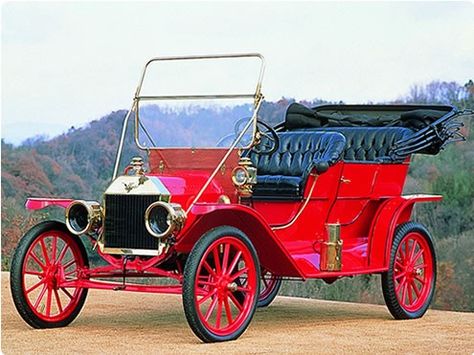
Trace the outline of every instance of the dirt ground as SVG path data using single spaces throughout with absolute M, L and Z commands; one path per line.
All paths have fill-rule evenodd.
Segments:
M 12 303 L 7 273 L 2 273 L 1 295 L 2 299 L 1 348 L 4 354 L 44 353 L 51 354 L 78 353 L 102 353 L 106 354 L 141 353 L 319 353 L 449 353 L 472 354 L 474 350 L 474 313 L 443 312 L 430 310 L 422 319 L 410 321 L 394 321 L 384 306 L 369 305 L 280 297 L 267 309 L 258 310 L 249 328 L 237 341 L 214 344 L 203 344 L 192 333 L 186 322 L 179 296 L 91 290 L 80 317 L 68 327 L 50 330 L 32 330 L 21 320 Z

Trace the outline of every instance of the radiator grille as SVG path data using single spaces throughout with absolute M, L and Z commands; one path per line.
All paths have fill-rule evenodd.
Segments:
M 105 195 L 105 212 L 104 237 L 104 247 L 109 248 L 149 249 L 157 250 L 158 246 L 158 240 L 151 235 L 146 229 L 144 221 L 145 211 L 150 204 L 159 200 L 160 195 Z

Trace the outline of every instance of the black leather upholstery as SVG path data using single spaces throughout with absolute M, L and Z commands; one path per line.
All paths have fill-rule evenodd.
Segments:
M 320 174 L 326 171 L 328 168 L 339 160 L 345 147 L 346 141 L 342 134 L 335 132 L 312 132 L 295 131 L 279 133 L 280 142 L 278 150 L 270 155 L 259 155 L 252 152 L 249 155 L 253 163 L 257 168 L 257 184 L 254 188 L 254 197 L 266 196 L 283 197 L 298 197 L 302 195 L 307 177 L 313 168 Z
M 314 129 L 317 132 L 338 132 L 343 134 L 346 139 L 346 146 L 344 150 L 343 159 L 346 161 L 367 161 L 390 162 L 397 162 L 397 158 L 392 157 L 390 152 L 396 142 L 413 135 L 413 130 L 402 127 L 326 127 Z

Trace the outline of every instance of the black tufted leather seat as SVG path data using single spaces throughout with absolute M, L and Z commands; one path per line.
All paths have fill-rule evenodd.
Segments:
M 324 128 L 310 129 L 319 132 L 338 132 L 343 134 L 346 139 L 346 146 L 344 150 L 343 159 L 346 161 L 367 161 L 390 162 L 397 162 L 397 159 L 390 156 L 390 151 L 394 146 L 397 141 L 402 140 L 414 134 L 411 129 L 403 127 L 326 127 Z
M 335 132 L 310 132 L 295 131 L 279 133 L 280 143 L 278 150 L 270 155 L 261 155 L 251 152 L 249 155 L 253 163 L 257 168 L 257 184 L 254 188 L 254 197 L 300 198 L 303 192 L 306 179 L 313 168 L 320 174 L 327 170 L 328 168 L 339 160 L 341 156 L 346 143 L 346 139 L 342 134 Z

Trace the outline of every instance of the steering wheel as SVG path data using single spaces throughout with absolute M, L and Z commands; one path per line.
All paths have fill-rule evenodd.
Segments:
M 274 153 L 279 147 L 280 140 L 278 135 L 274 128 L 268 124 L 258 119 L 257 120 L 257 129 L 256 136 L 257 142 L 251 149 L 251 151 L 257 154 L 262 155 L 270 155 Z
M 256 154 L 265 155 L 271 154 L 277 150 L 279 146 L 279 138 L 275 130 L 269 125 L 261 120 L 257 119 L 257 132 L 256 134 L 258 142 L 250 150 Z M 234 126 L 234 132 L 223 137 L 218 141 L 217 146 L 222 147 L 227 146 L 229 141 L 233 142 L 243 129 L 245 125 L 250 121 L 250 117 L 244 117 L 237 121 Z M 242 138 L 240 144 L 247 147 L 250 143 L 250 138 L 246 133 Z

